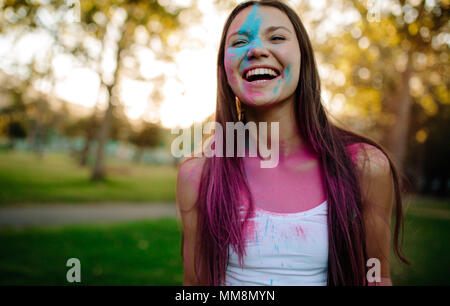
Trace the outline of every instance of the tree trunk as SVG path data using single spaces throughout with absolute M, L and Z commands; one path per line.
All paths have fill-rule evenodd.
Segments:
M 98 136 L 98 144 L 96 157 L 95 162 L 93 169 L 92 178 L 94 181 L 103 179 L 105 175 L 104 166 L 104 147 L 109 137 L 109 133 L 112 119 L 113 109 L 114 107 L 112 101 L 112 86 L 108 86 L 108 91 L 110 96 L 108 106 L 103 119 Z
M 387 148 L 391 153 L 399 169 L 403 169 L 408 140 L 408 135 L 410 119 L 411 105 L 411 97 L 409 91 L 409 82 L 412 72 L 409 60 L 406 70 L 401 73 L 401 78 L 398 89 L 395 92 L 391 98 L 389 98 L 390 102 L 388 106 L 392 113 L 395 117 L 395 121 L 389 127 L 385 132 L 385 141 Z
M 138 146 L 135 153 L 134 158 L 133 158 L 135 163 L 138 164 L 140 164 L 144 150 L 146 148 L 139 146 Z
M 85 143 L 80 155 L 79 162 L 80 166 L 86 166 L 89 156 L 91 149 L 92 142 L 94 139 L 96 134 L 97 128 L 96 117 L 97 109 L 97 105 L 89 122 L 85 132 Z
M 31 146 L 31 151 L 36 154 L 39 158 L 43 158 L 43 129 L 37 119 L 33 119 L 32 122 L 32 130 L 30 140 L 29 142 Z
M 108 106 L 101 124 L 100 129 L 98 136 L 98 143 L 97 152 L 92 173 L 92 180 L 97 181 L 103 179 L 105 175 L 104 164 L 104 147 L 109 137 L 110 130 L 115 100 L 114 89 L 118 83 L 119 72 L 121 64 L 121 60 L 120 55 L 124 47 L 126 36 L 125 34 L 126 30 L 127 22 L 129 17 L 127 17 L 122 30 L 121 37 L 118 43 L 118 48 L 116 56 L 116 63 L 117 63 L 114 75 L 113 83 L 110 85 L 106 85 L 108 90 Z
M 87 137 L 83 148 L 84 149 L 82 149 L 79 161 L 80 166 L 84 167 L 85 166 L 87 165 L 88 158 L 90 151 L 91 143 L 92 139 L 88 138 Z

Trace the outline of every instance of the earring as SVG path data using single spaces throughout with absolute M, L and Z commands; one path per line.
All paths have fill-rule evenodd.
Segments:
M 241 102 L 240 101 L 238 97 L 236 95 L 235 100 L 235 102 L 238 115 L 238 120 L 241 121 L 244 117 L 245 112 L 242 108 Z

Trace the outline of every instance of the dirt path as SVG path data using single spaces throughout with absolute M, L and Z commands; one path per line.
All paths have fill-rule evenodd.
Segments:
M 152 219 L 167 217 L 175 217 L 176 213 L 176 209 L 174 204 L 125 204 L 115 204 L 57 204 L 35 205 L 23 205 L 11 207 L 0 207 L 0 226 L 18 226 L 55 225 L 71 224 L 90 223 L 104 223 Z
M 82 203 L 84 204 L 67 204 L 23 205 L 0 207 L 0 226 L 14 226 L 23 227 L 28 226 L 51 225 L 79 224 L 84 223 L 105 223 L 163 218 L 176 216 L 176 209 L 175 204 L 145 204 L 147 203 L 138 204 L 134 203 L 90 204 Z M 419 207 L 415 207 L 407 212 L 409 214 L 447 220 L 450 220 L 450 211 L 442 209 Z

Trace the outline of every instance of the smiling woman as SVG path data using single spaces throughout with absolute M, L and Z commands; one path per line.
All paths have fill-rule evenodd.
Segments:
M 300 61 L 300 47 L 292 24 L 284 13 L 280 10 L 268 7 L 254 5 L 243 10 L 243 14 L 239 14 L 232 22 L 228 31 L 230 33 L 227 37 L 225 47 L 225 69 L 230 86 L 238 98 L 250 106 L 266 105 L 285 99 L 293 94 L 299 79 Z M 264 60 L 255 60 L 257 58 Z
M 389 259 L 391 231 L 391 212 L 395 202 L 396 221 L 393 232 L 394 252 L 405 262 L 399 243 L 403 219 L 400 176 L 384 149 L 373 140 L 336 126 L 329 120 L 320 99 L 320 82 L 310 41 L 297 13 L 280 1 L 262 0 L 242 3 L 233 10 L 225 23 L 218 55 L 218 89 L 215 121 L 224 127 L 228 122 L 261 123 L 279 123 L 279 162 L 275 168 L 259 168 L 260 157 L 200 157 L 188 158 L 180 164 L 177 185 L 177 202 L 180 208 L 183 225 L 182 251 L 184 266 L 184 284 L 189 285 L 391 285 Z M 366 265 L 373 262 L 381 264 L 368 271 Z M 376 272 L 369 278 L 365 277 L 371 270 Z

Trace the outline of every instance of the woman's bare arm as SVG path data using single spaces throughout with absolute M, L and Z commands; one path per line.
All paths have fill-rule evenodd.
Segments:
M 394 186 L 389 161 L 382 151 L 375 147 L 369 145 L 365 145 L 367 155 L 362 152 L 358 152 L 358 167 L 360 171 L 361 184 L 363 200 L 363 216 L 365 229 L 367 254 L 368 258 L 377 258 L 380 262 L 381 278 L 381 282 L 373 282 L 368 284 L 380 286 L 387 285 L 392 285 L 390 277 L 390 264 L 391 222 L 392 209 L 394 201 Z
M 196 274 L 195 267 L 196 242 L 197 238 L 197 221 L 198 212 L 196 204 L 198 197 L 198 189 L 201 177 L 201 171 L 204 160 L 200 158 L 188 158 L 181 163 L 178 170 L 177 183 L 177 191 L 176 196 L 177 204 L 180 210 L 181 216 L 183 233 L 182 238 L 183 239 L 182 246 L 183 264 L 184 270 L 183 285 L 200 285 L 201 283 Z

